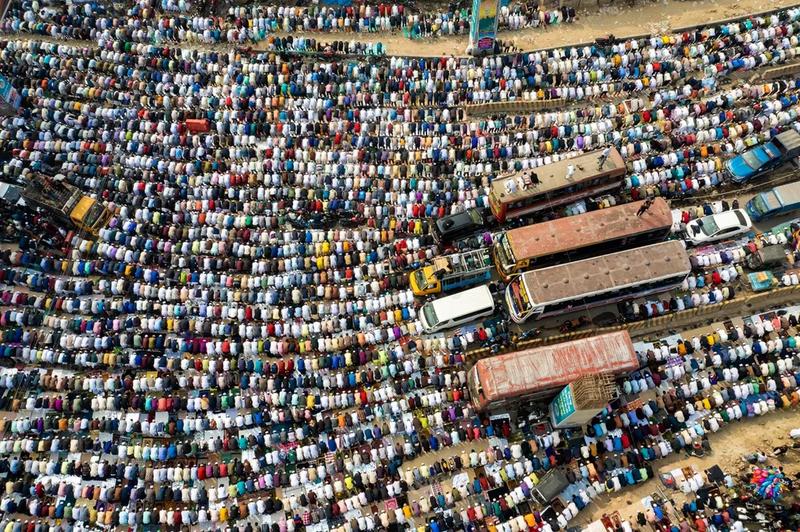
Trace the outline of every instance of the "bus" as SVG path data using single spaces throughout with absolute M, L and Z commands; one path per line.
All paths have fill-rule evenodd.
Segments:
M 587 338 L 490 357 L 477 361 L 467 375 L 467 383 L 473 405 L 477 411 L 482 412 L 522 400 L 538 400 L 556 395 L 561 389 L 582 376 L 591 373 L 603 373 L 617 375 L 631 372 L 639 369 L 639 361 L 628 332 L 623 330 Z
M 691 272 L 691 264 L 681 241 L 669 241 L 639 248 L 621 251 L 603 256 L 526 272 L 513 278 L 506 290 L 506 299 L 511 317 L 517 323 L 522 323 L 531 318 L 535 319 L 618 302 L 668 291 L 680 285 Z
M 621 186 L 626 175 L 626 168 L 624 160 L 616 148 L 612 148 L 602 170 L 597 170 L 602 151 L 597 151 L 548 164 L 504 178 L 492 180 L 490 195 L 490 205 L 492 212 L 499 222 L 518 217 L 532 215 L 540 211 L 547 210 L 586 198 L 593 197 Z M 567 179 L 568 165 L 574 166 L 574 174 Z M 538 184 L 528 176 L 532 172 L 536 172 Z
M 621 249 L 665 240 L 670 233 L 673 221 L 669 206 L 663 198 L 657 197 L 645 214 L 639 217 L 636 213 L 644 202 L 634 202 L 510 230 L 504 233 L 493 248 L 493 257 L 500 277 L 507 283 L 511 275 L 533 268 L 573 261 Z

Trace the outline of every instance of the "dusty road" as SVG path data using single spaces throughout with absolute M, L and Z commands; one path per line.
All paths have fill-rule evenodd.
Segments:
M 677 28 L 706 23 L 798 4 L 797 0 L 718 0 L 684 1 L 664 0 L 655 2 L 638 2 L 631 6 L 621 5 L 580 13 L 575 23 L 513 31 L 502 31 L 498 34 L 501 39 L 514 41 L 523 50 L 540 49 L 572 44 L 592 42 L 597 38 L 613 34 L 618 37 L 626 37 L 648 33 L 665 33 Z M 363 41 L 381 42 L 388 46 L 389 55 L 399 56 L 410 55 L 464 55 L 469 38 L 462 36 L 410 40 L 398 32 L 394 35 L 385 34 L 348 34 L 352 38 Z M 328 34 L 317 38 L 332 40 L 340 38 L 343 34 Z

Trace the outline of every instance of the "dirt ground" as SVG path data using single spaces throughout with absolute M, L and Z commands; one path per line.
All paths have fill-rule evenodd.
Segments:
M 700 472 L 718 464 L 723 471 L 735 476 L 749 470 L 749 464 L 742 462 L 742 456 L 759 450 L 769 455 L 774 448 L 784 444 L 792 445 L 789 433 L 793 428 L 800 428 L 800 409 L 777 411 L 756 419 L 749 419 L 727 425 L 717 433 L 710 436 L 712 452 L 703 458 L 688 457 L 684 455 L 673 454 L 669 459 L 654 462 L 654 471 L 659 474 L 691 466 Z M 659 491 L 674 501 L 676 507 L 680 508 L 686 499 L 682 492 L 668 490 L 657 480 L 652 479 L 633 488 L 627 487 L 617 494 L 601 496 L 575 519 L 570 525 L 585 525 L 599 519 L 604 515 L 618 511 L 622 519 L 635 518 L 638 512 L 643 510 L 642 499 Z M 403 464 L 403 468 L 423 467 L 436 459 L 465 451 L 464 460 L 474 446 L 463 442 L 460 446 L 429 454 Z M 789 451 L 786 455 L 770 459 L 766 465 L 779 466 L 791 477 L 800 472 L 800 449 Z M 429 484 L 409 492 L 409 500 L 418 500 L 429 497 L 433 490 Z M 785 503 L 799 502 L 800 498 L 796 492 L 783 498 Z M 451 488 L 451 478 L 440 481 L 443 489 L 448 492 Z
M 677 28 L 739 16 L 797 4 L 797 0 L 712 0 L 690 1 L 663 0 L 638 2 L 631 6 L 620 5 L 579 13 L 576 23 L 515 31 L 500 31 L 499 38 L 514 41 L 518 47 L 524 50 L 547 48 L 570 44 L 592 42 L 599 37 L 604 37 L 611 33 L 618 37 L 667 32 L 672 28 Z M 389 55 L 397 56 L 410 55 L 464 55 L 469 39 L 464 36 L 417 40 L 411 41 L 399 32 L 395 35 L 381 34 L 359 36 L 359 40 L 379 41 L 388 46 Z
M 701 471 L 718 464 L 724 471 L 735 476 L 750 469 L 749 464 L 742 462 L 742 457 L 758 450 L 768 454 L 777 446 L 793 443 L 788 434 L 792 429 L 800 428 L 800 409 L 775 411 L 762 417 L 747 419 L 725 425 L 719 432 L 710 435 L 712 451 L 708 456 L 697 458 L 674 454 L 668 459 L 653 463 L 654 471 L 658 474 L 685 467 L 692 466 Z M 615 511 L 624 519 L 636 515 L 643 508 L 641 499 L 660 491 L 672 499 L 679 508 L 686 499 L 680 491 L 668 491 L 658 480 L 652 479 L 633 488 L 627 487 L 617 494 L 601 496 L 574 520 L 570 525 L 585 525 Z M 457 446 L 424 455 L 403 464 L 403 468 L 423 467 L 435 460 L 464 452 L 462 458 L 465 462 L 472 448 L 481 448 L 485 443 L 478 445 L 465 442 Z M 783 457 L 771 458 L 767 464 L 784 467 L 785 472 L 792 477 L 800 472 L 800 449 L 791 450 Z M 695 329 L 681 331 L 681 335 L 686 338 L 709 333 L 725 326 L 721 322 L 713 322 Z M 409 492 L 409 500 L 418 500 L 429 497 L 434 489 L 430 484 Z M 784 503 L 800 502 L 800 493 L 786 495 Z M 439 481 L 446 492 L 452 488 L 452 477 Z M 730 321 L 735 327 L 743 324 L 742 317 L 731 317 Z M 471 470 L 468 474 L 471 480 L 473 476 Z M 791 334 L 800 332 L 792 329 Z
M 655 473 L 662 473 L 689 466 L 701 471 L 718 464 L 723 471 L 735 476 L 750 469 L 749 464 L 742 462 L 742 456 L 760 450 L 769 454 L 773 448 L 785 444 L 791 445 L 789 430 L 800 427 L 800 410 L 794 410 L 774 412 L 758 419 L 750 419 L 729 425 L 710 437 L 712 453 L 702 458 L 688 458 L 675 454 L 670 459 L 659 461 Z M 618 510 L 623 519 L 636 515 L 642 508 L 641 499 L 656 492 L 661 482 L 651 480 L 633 488 L 626 488 L 617 495 L 604 495 L 582 512 L 573 524 L 587 524 L 600 518 L 604 515 Z M 789 451 L 786 455 L 769 459 L 767 465 L 782 466 L 787 474 L 792 477 L 800 471 L 800 449 Z M 668 495 L 672 493 L 676 506 L 682 505 L 685 496 L 679 491 L 671 492 L 664 490 Z M 789 503 L 798 501 L 797 492 L 786 496 L 784 500 Z

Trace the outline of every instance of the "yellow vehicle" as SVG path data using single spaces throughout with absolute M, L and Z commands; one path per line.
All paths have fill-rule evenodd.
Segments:
M 431 265 L 415 270 L 410 277 L 410 283 L 412 290 L 416 296 L 423 296 L 466 287 L 488 280 L 491 275 L 492 260 L 490 249 L 480 249 L 436 258 Z
M 80 189 L 66 182 L 61 178 L 52 178 L 40 175 L 29 177 L 28 182 L 22 192 L 22 197 L 26 203 L 40 208 L 48 214 L 65 222 L 69 222 L 79 229 L 95 235 L 108 223 L 113 215 L 106 207 L 94 199 L 82 193 Z

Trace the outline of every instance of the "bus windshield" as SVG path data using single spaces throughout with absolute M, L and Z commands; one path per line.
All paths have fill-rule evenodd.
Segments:
M 523 283 L 522 282 L 522 277 L 519 277 L 510 283 L 510 289 L 512 296 L 510 302 L 514 313 L 521 316 L 528 313 L 532 307 L 527 292 Z
M 432 304 L 427 304 L 423 306 L 423 312 L 427 323 L 430 328 L 434 327 L 438 325 L 439 321 Z
M 467 374 L 467 380 L 468 388 L 470 393 L 473 398 L 478 398 L 481 403 L 485 400 L 485 396 L 483 388 L 478 382 L 477 370 L 474 368 Z
M 510 244 L 508 240 L 507 233 L 504 233 L 501 238 L 499 243 L 496 247 L 495 252 L 496 250 L 499 265 L 504 270 L 506 274 L 510 273 L 514 268 L 516 261 Z

